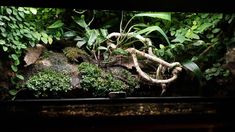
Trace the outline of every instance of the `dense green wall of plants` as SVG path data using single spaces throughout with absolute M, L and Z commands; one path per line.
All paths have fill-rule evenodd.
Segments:
M 218 77 L 228 77 L 230 72 L 221 66 L 225 63 L 224 56 L 228 47 L 232 46 L 234 42 L 234 14 L 208 13 L 174 13 L 130 11 L 105 11 L 89 10 L 67 9 L 37 8 L 21 7 L 8 7 L 0 6 L 0 52 L 7 56 L 10 66 L 8 70 L 13 73 L 8 76 L 13 84 L 20 80 L 25 80 L 19 70 L 24 64 L 23 57 L 29 47 L 35 47 L 36 44 L 41 43 L 41 44 L 57 46 L 62 48 L 67 47 L 76 47 L 84 51 L 94 59 L 98 65 L 102 61 L 109 62 L 112 55 L 127 55 L 123 48 L 132 47 L 143 50 L 149 48 L 131 38 L 122 38 L 117 40 L 118 50 L 112 52 L 106 44 L 108 34 L 115 32 L 125 33 L 132 32 L 150 38 L 153 42 L 153 48 L 154 54 L 170 62 L 176 61 L 180 62 L 191 61 L 197 64 L 203 73 L 202 78 L 209 80 Z M 87 84 L 84 80 L 92 80 L 92 78 L 84 78 L 82 85 L 88 88 Z M 116 85 L 122 89 L 122 82 L 116 82 Z M 105 80 L 113 79 L 110 75 L 107 75 Z M 100 84 L 97 84 L 98 87 L 104 87 Z M 75 60 L 73 57 L 69 59 Z M 97 68 L 94 72 L 98 72 Z M 94 82 L 92 85 L 96 85 Z M 95 86 L 89 86 L 91 88 Z M 100 94 L 103 95 L 102 91 Z

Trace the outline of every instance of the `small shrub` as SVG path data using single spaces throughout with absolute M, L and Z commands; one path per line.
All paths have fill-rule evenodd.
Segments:
M 113 77 L 114 76 L 110 73 L 105 72 L 97 66 L 86 62 L 82 62 L 78 67 L 81 76 L 81 80 L 80 83 L 83 90 L 87 91 L 92 93 L 92 95 L 97 97 L 103 96 L 107 96 L 108 93 L 112 91 L 112 92 L 119 91 L 125 91 L 128 89 L 128 85 L 127 85 L 123 82 Z
M 25 86 L 27 89 L 32 90 L 36 98 L 37 97 L 47 97 L 50 95 L 57 95 L 60 93 L 66 92 L 72 88 L 70 82 L 70 78 L 69 76 L 62 73 L 59 73 L 52 70 L 47 70 L 39 72 L 30 78 L 30 79 L 26 81 Z

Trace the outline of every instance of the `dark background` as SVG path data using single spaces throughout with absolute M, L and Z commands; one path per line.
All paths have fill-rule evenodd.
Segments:
M 139 10 L 164 11 L 168 11 L 175 12 L 173 11 L 184 12 L 235 12 L 234 4 L 233 0 L 43 0 L 45 1 L 39 0 L 1 0 L 0 5 L 15 6 L 24 6 L 45 7 L 53 7 L 70 8 L 91 9 L 99 9 L 104 10 L 102 9 L 113 10 Z

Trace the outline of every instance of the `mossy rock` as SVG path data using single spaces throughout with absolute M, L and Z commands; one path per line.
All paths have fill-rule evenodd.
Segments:
M 123 91 L 126 92 L 130 93 L 132 90 L 135 86 L 134 82 L 131 82 L 131 85 L 126 83 L 126 82 L 117 78 L 110 72 L 108 72 L 91 63 L 83 62 L 78 66 L 80 78 L 81 79 L 80 82 L 81 88 L 85 91 L 92 93 L 93 96 L 98 97 L 107 97 L 109 92 Z M 130 80 L 133 81 L 135 80 Z
M 83 50 L 78 48 L 79 47 L 67 47 L 63 49 L 64 56 L 65 55 L 68 59 L 69 61 L 79 63 L 86 61 L 86 62 L 90 60 L 89 57 L 89 55 L 84 51 Z
M 33 64 L 29 66 L 22 69 L 21 70 L 20 72 L 24 73 L 24 77 L 26 81 L 27 80 L 32 76 L 37 73 L 41 71 L 43 71 L 49 69 L 59 72 L 62 72 L 68 74 L 72 76 L 73 75 L 77 75 L 78 73 L 77 66 L 74 64 L 69 63 L 69 62 L 66 56 L 62 53 L 58 53 L 51 51 L 49 51 L 45 50 L 40 57 L 40 59 L 38 60 Z
M 54 71 L 55 70 L 45 70 L 40 72 L 39 72 L 31 77 L 30 79 L 25 82 L 24 87 L 25 88 L 30 91 L 32 91 L 35 97 L 40 98 L 46 98 L 51 96 L 54 97 L 59 97 L 60 95 L 61 94 L 66 92 L 72 89 L 71 82 L 71 78 L 67 75 L 63 73 Z

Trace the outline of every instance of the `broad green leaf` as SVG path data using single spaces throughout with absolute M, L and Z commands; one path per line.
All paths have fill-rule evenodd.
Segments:
M 87 28 L 88 26 L 85 21 L 84 16 L 79 17 L 81 18 L 77 17 L 72 17 L 75 22 L 79 25 L 84 28 Z
M 22 18 L 17 15 L 16 18 L 18 21 L 22 21 Z
M 5 32 L 7 30 L 3 27 L 0 27 L 1 32 Z M 18 31 L 18 30 L 17 29 L 17 31 Z
M 76 42 L 77 40 L 77 42 L 76 46 L 80 48 L 85 44 L 86 44 L 87 40 L 86 42 L 85 38 L 81 38 L 80 36 L 76 36 L 74 39 Z
M 5 16 L 3 16 L 1 17 L 8 21 L 10 21 L 9 17 Z
M 41 31 L 41 36 L 45 38 L 49 37 L 48 36 L 46 33 L 42 32 Z
M 0 40 L 0 45 L 1 45 L 5 44 L 5 40 Z
M 77 36 L 73 39 L 76 41 L 83 40 L 85 39 L 80 37 L 81 36 Z
M 198 57 L 197 56 L 193 56 L 191 59 L 191 61 L 197 61 L 198 59 Z
M 38 40 L 40 40 L 41 36 L 41 34 L 37 32 L 32 32 L 32 34 L 34 37 L 35 38 Z
M 3 47 L 3 51 L 5 51 L 5 53 L 8 49 L 8 47 L 4 46 Z
M 18 10 L 21 11 L 25 11 L 23 7 L 19 7 Z
M 14 65 L 16 65 L 16 66 L 20 64 L 20 63 L 19 59 L 18 59 L 14 61 Z
M 207 18 L 209 14 L 210 13 L 204 13 L 200 16 L 203 18 Z
M 1 21 L 0 22 L 0 26 L 6 25 L 5 24 L 5 23 Z
M 77 45 L 76 43 L 77 47 L 81 48 L 85 43 L 86 45 L 86 41 L 84 39 L 82 40 L 77 41 Z
M 16 74 L 16 77 L 20 79 L 20 80 L 24 80 L 24 77 L 22 75 Z
M 35 15 L 37 14 L 37 9 L 35 8 L 29 8 L 30 12 Z
M 195 42 L 191 45 L 197 46 L 201 46 L 206 44 L 205 43 L 203 40 L 199 40 Z
M 185 41 L 190 41 L 190 39 L 186 38 L 182 35 L 177 35 L 176 38 L 171 41 L 172 42 L 176 42 L 183 43 Z
M 62 35 L 66 38 L 69 38 L 74 37 L 78 34 L 74 31 L 68 31 L 66 32 Z
M 156 48 L 155 53 L 159 56 L 164 56 L 165 52 L 165 51 L 161 49 L 157 50 Z
M 57 21 L 53 23 L 53 24 L 48 27 L 50 29 L 54 29 L 62 27 L 64 24 L 61 20 L 57 20 Z
M 88 38 L 89 36 L 88 43 L 89 46 L 93 45 L 97 38 L 99 34 L 97 31 L 98 30 L 90 30 L 87 32 Z
M 51 44 L 52 44 L 53 40 L 52 37 L 49 36 L 48 39 L 48 43 Z
M 164 49 L 165 47 L 165 46 L 161 44 L 159 45 L 160 49 Z
M 166 52 L 167 54 L 170 58 L 173 57 L 174 57 L 174 56 L 170 49 L 169 48 Z
M 9 8 L 6 9 L 6 10 L 8 14 L 11 14 L 12 12 L 13 11 Z
M 19 14 L 16 12 L 19 12 L 14 9 L 12 11 L 13 15 L 17 16 Z
M 26 49 L 27 47 L 27 46 L 23 44 L 19 46 L 23 49 Z
M 107 29 L 100 29 L 100 31 L 102 35 L 102 36 L 106 38 L 108 36 L 108 32 Z
M 214 34 L 208 34 L 205 36 L 209 39 L 212 39 L 214 36 Z
M 41 39 L 43 43 L 47 44 L 48 43 L 48 39 L 44 37 L 41 38 Z
M 200 39 L 200 38 L 197 34 L 193 33 L 190 35 L 190 38 L 196 39 Z
M 197 64 L 189 60 L 187 61 L 182 63 L 183 66 L 187 69 L 194 73 L 195 76 L 199 79 L 201 79 L 203 75 L 200 69 Z
M 17 21 L 14 17 L 10 16 L 8 17 L 13 21 Z
M 205 30 L 211 26 L 212 26 L 212 23 L 203 23 L 202 25 L 198 27 L 197 32 L 200 33 L 201 33 Z
M 137 34 L 142 34 L 146 33 L 146 35 L 147 35 L 152 32 L 154 31 L 158 31 L 166 40 L 169 45 L 170 43 L 170 42 L 167 36 L 162 29 L 158 26 L 151 26 L 149 27 L 148 27 L 144 29 L 137 32 Z
M 25 18 L 25 16 L 23 12 L 18 12 L 21 17 L 24 18 Z
M 12 54 L 11 56 L 14 60 L 18 60 L 18 56 L 16 54 Z
M 212 33 L 218 33 L 220 30 L 220 28 L 216 28 L 212 30 Z
M 18 70 L 17 66 L 13 65 L 11 65 L 11 69 L 15 72 L 19 71 Z
M 140 13 L 135 15 L 135 17 L 147 17 L 158 18 L 166 20 L 171 21 L 171 13 L 165 12 L 148 12 L 144 13 Z
M 15 89 L 11 89 L 13 90 L 9 90 L 9 94 L 13 96 L 15 96 L 17 94 L 17 90 Z

